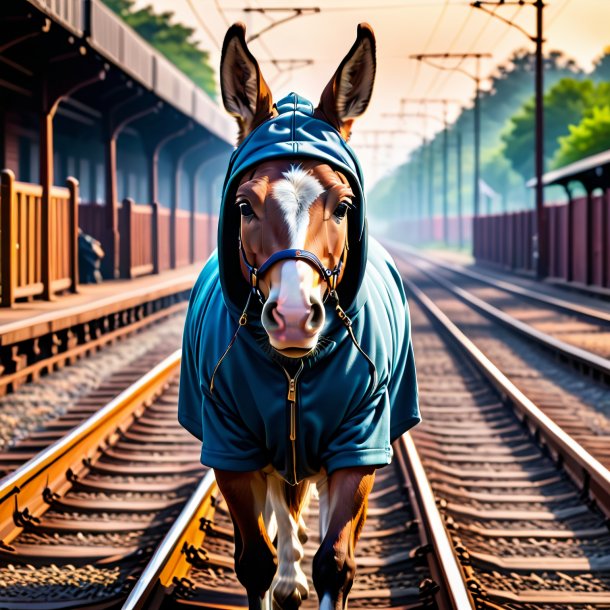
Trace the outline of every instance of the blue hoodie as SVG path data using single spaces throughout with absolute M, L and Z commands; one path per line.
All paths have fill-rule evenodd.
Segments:
M 363 465 L 380 466 L 388 464 L 392 458 L 391 442 L 420 421 L 414 359 L 407 303 L 399 274 L 390 256 L 377 241 L 367 238 L 365 207 L 361 170 L 355 154 L 332 125 L 313 117 L 313 105 L 293 93 L 276 104 L 278 115 L 255 129 L 232 154 L 225 181 L 219 217 L 218 248 L 207 262 L 192 291 L 184 330 L 178 412 L 179 422 L 202 442 L 201 463 L 223 470 L 252 471 L 272 464 L 292 485 L 324 468 L 329 475 L 338 468 Z M 273 158 L 313 158 L 327 163 L 347 176 L 354 193 L 356 209 L 349 212 L 348 235 L 350 249 L 343 278 L 338 288 L 340 303 L 351 319 L 355 339 L 376 367 L 373 375 L 369 362 L 357 349 L 331 304 L 326 304 L 326 320 L 316 351 L 302 360 L 302 366 L 295 376 L 294 363 L 273 351 L 260 321 L 260 304 L 251 298 L 247 325 L 242 327 L 228 353 L 250 290 L 240 271 L 238 240 L 240 220 L 238 206 L 232 205 L 239 180 L 246 170 Z M 295 392 L 289 392 L 290 378 L 295 379 Z

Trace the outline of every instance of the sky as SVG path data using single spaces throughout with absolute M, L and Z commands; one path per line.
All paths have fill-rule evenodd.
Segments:
M 152 4 L 157 11 L 173 11 L 177 20 L 194 28 L 201 47 L 210 51 L 212 65 L 218 70 L 222 41 L 228 25 L 240 20 L 247 25 L 247 36 L 256 34 L 272 22 L 289 16 L 291 12 L 273 12 L 267 15 L 245 12 L 243 8 L 321 8 L 319 13 L 304 15 L 272 28 L 251 43 L 250 49 L 257 59 L 276 100 L 293 90 L 317 103 L 322 90 L 355 40 L 357 23 L 366 21 L 374 28 L 377 44 L 377 76 L 371 104 L 365 115 L 356 121 L 351 142 L 360 157 L 368 187 L 407 158 L 408 151 L 418 145 L 420 138 L 412 132 L 431 134 L 442 127 L 442 104 L 430 104 L 425 113 L 437 115 L 439 120 L 429 119 L 385 117 L 386 113 L 421 112 L 423 107 L 413 103 L 401 103 L 401 98 L 455 99 L 447 108 L 450 123 L 459 113 L 459 109 L 472 103 L 475 82 L 460 72 L 442 71 L 410 58 L 413 53 L 492 53 L 492 58 L 481 60 L 481 76 L 489 76 L 518 48 L 534 49 L 534 44 L 521 32 L 469 5 L 468 0 L 270 0 L 137 0 L 136 6 Z M 545 0 L 544 19 L 545 51 L 559 49 L 574 59 L 586 70 L 590 70 L 594 61 L 610 43 L 610 0 Z M 529 33 L 535 34 L 535 7 L 507 5 L 497 9 L 497 14 L 514 22 Z M 271 60 L 313 60 L 313 64 L 294 70 L 277 71 Z M 469 73 L 475 69 L 474 60 L 465 60 L 460 67 Z

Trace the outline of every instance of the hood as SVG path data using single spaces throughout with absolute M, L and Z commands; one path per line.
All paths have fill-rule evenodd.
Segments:
M 240 268 L 240 252 L 238 247 L 239 229 L 241 219 L 239 209 L 233 203 L 240 179 L 245 172 L 264 161 L 279 158 L 309 158 L 318 159 L 340 171 L 346 176 L 355 195 L 355 208 L 348 213 L 348 236 L 349 250 L 345 271 L 338 292 L 343 309 L 352 315 L 363 305 L 363 299 L 359 295 L 367 260 L 367 239 L 366 214 L 362 172 L 355 153 L 335 128 L 328 123 L 313 116 L 314 110 L 312 103 L 292 92 L 274 105 L 278 115 L 259 126 L 236 148 L 231 157 L 224 183 L 219 215 L 218 236 L 218 249 L 220 280 L 224 302 L 233 315 L 239 317 L 247 301 L 249 286 L 242 276 Z

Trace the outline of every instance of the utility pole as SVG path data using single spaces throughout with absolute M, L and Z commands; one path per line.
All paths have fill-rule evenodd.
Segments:
M 493 56 L 489 53 L 427 53 L 411 55 L 410 57 L 419 61 L 423 61 L 429 65 L 441 70 L 450 71 L 457 71 L 471 78 L 475 83 L 474 118 L 474 176 L 473 207 L 474 217 L 477 217 L 479 213 L 480 191 L 480 86 L 481 77 L 480 76 L 480 59 Z M 476 61 L 474 74 L 459 67 L 450 67 L 440 64 L 430 62 L 425 60 L 469 59 L 473 57 Z
M 544 86 L 543 45 L 544 41 L 543 32 L 543 10 L 545 6 L 543 0 L 478 0 L 470 4 L 474 7 L 481 10 L 522 32 L 526 36 L 536 45 L 535 56 L 535 133 L 536 137 L 535 152 L 535 165 L 536 189 L 535 193 L 536 209 L 536 221 L 537 231 L 535 249 L 537 255 L 536 262 L 536 274 L 538 279 L 542 279 L 548 275 L 548 252 L 546 222 L 544 207 L 544 187 L 543 183 L 544 163 Z M 486 6 L 500 7 L 505 5 L 521 6 L 528 5 L 536 8 L 536 34 L 532 35 L 517 24 L 486 8 Z
M 433 176 L 434 172 L 433 143 L 433 138 L 427 142 L 428 146 L 428 193 L 427 191 L 428 201 L 429 234 L 431 240 L 434 233 L 433 225 L 434 221 L 434 180 Z M 412 113 L 402 110 L 398 113 L 384 113 L 381 115 L 385 117 L 408 118 L 419 118 L 424 120 L 424 134 L 427 132 L 427 120 L 432 119 L 440 122 L 445 126 L 446 120 L 441 119 L 437 116 L 421 112 L 417 113 Z M 407 100 L 406 98 L 401 100 L 401 108 Z M 425 135 L 424 136 L 423 145 L 427 145 Z M 446 174 L 446 166 L 444 170 Z
M 543 79 L 544 75 L 543 56 L 543 11 L 544 5 L 542 0 L 535 0 L 537 15 L 536 20 L 537 24 L 536 33 L 536 77 L 535 92 L 536 106 L 535 110 L 536 118 L 536 151 L 535 155 L 536 177 L 536 197 L 537 245 L 538 258 L 536 268 L 537 278 L 542 279 L 547 276 L 548 271 L 547 262 L 548 255 L 546 221 L 544 211 L 544 187 L 543 183 L 544 163 L 544 86 Z M 593 247 L 592 243 L 588 245 L 589 249 Z
M 460 249 L 463 247 L 463 220 L 462 197 L 462 142 L 461 131 L 458 129 L 456 136 L 457 158 L 457 209 L 458 231 L 458 245 Z
M 443 123 L 444 127 L 443 136 L 443 200 L 442 204 L 443 214 L 443 240 L 446 245 L 449 241 L 448 216 L 448 178 L 449 170 L 448 165 L 449 147 L 448 134 L 447 105 L 450 103 L 459 103 L 459 100 L 447 99 L 408 98 L 402 98 L 400 103 L 432 104 L 442 104 L 443 110 Z

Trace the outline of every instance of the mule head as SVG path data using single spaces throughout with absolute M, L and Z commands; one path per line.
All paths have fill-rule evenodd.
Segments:
M 242 275 L 251 282 L 250 267 L 262 269 L 257 281 L 263 299 L 262 322 L 272 347 L 287 357 L 300 358 L 315 348 L 325 321 L 324 299 L 342 278 L 346 263 L 348 210 L 358 203 L 346 177 L 322 159 L 286 156 L 263 161 L 242 176 L 234 201 L 241 213 Z M 277 114 L 270 91 L 253 56 L 247 48 L 244 25 L 236 24 L 230 28 L 224 41 L 220 75 L 223 101 L 227 111 L 237 118 L 240 130 L 240 142 L 259 126 Z M 366 110 L 371 96 L 375 73 L 375 40 L 370 26 L 360 23 L 356 41 L 325 88 L 313 116 L 332 125 L 346 141 L 349 136 L 353 121 Z M 284 256 L 271 265 L 264 265 L 273 254 L 287 251 L 297 252 L 294 256 Z M 314 257 L 302 256 L 303 252 Z

